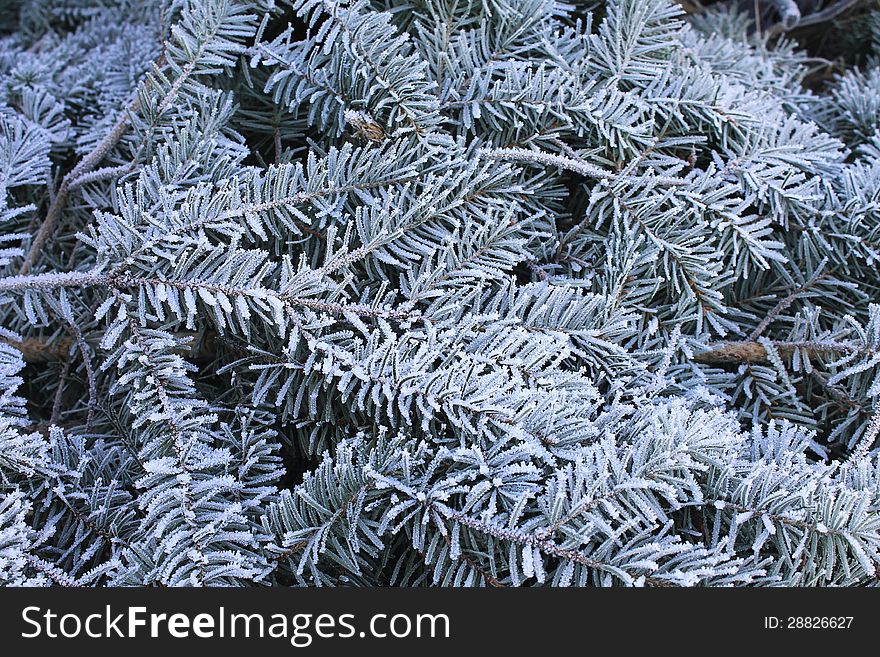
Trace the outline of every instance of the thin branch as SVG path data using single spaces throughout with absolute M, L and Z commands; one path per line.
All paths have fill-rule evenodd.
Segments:
M 857 461 L 866 458 L 880 433 L 880 404 L 878 404 L 872 416 L 869 424 L 863 435 L 847 460 L 848 463 Z
M 821 280 L 827 276 L 827 272 L 817 276 L 800 287 L 779 301 L 776 305 L 764 318 L 754 331 L 750 334 L 749 339 L 753 341 L 758 339 L 772 322 L 776 320 L 782 312 L 783 312 L 797 299 L 807 292 Z
M 289 307 L 304 308 L 336 316 L 351 314 L 361 317 L 381 318 L 413 323 L 424 318 L 420 313 L 375 307 L 363 304 L 335 302 L 319 298 L 300 297 L 282 293 L 266 288 L 235 287 L 197 280 L 170 280 L 158 278 L 145 278 L 127 275 L 111 275 L 92 272 L 66 272 L 62 273 L 47 273 L 25 276 L 20 275 L 0 278 L 0 292 L 20 292 L 30 290 L 46 291 L 56 289 L 96 286 L 118 291 L 125 289 L 163 285 L 180 290 L 203 290 L 233 297 L 246 297 L 255 299 L 274 298 Z
M 57 338 L 30 338 L 19 341 L 0 337 L 0 343 L 8 344 L 21 352 L 25 363 L 41 363 L 66 362 L 70 360 L 71 349 L 75 341 L 83 353 L 88 345 L 95 347 L 100 338 L 100 334 L 90 342 L 80 332 L 80 338 L 75 340 L 72 336 L 65 336 Z M 213 358 L 216 354 L 217 342 L 229 343 L 210 330 L 202 333 L 191 331 L 177 331 L 172 334 L 175 339 L 182 341 L 191 340 L 190 344 L 185 347 L 174 351 L 194 363 L 205 362 Z M 90 389 L 95 387 L 93 367 L 89 362 L 86 366 Z
M 840 0 L 840 1 L 820 11 L 810 14 L 805 17 L 801 17 L 795 22 L 791 24 L 784 21 L 772 26 L 767 31 L 767 35 L 775 35 L 789 31 L 796 30 L 833 20 L 854 7 L 859 4 L 860 0 Z
M 69 199 L 70 194 L 77 182 L 92 171 L 118 142 L 129 126 L 131 112 L 137 111 L 141 102 L 137 98 L 127 111 L 123 111 L 122 115 L 112 129 L 102 140 L 97 143 L 91 152 L 81 159 L 77 165 L 64 177 L 55 196 L 23 262 L 19 271 L 20 275 L 28 274 L 37 261 L 45 245 L 54 232 L 57 223 Z
M 705 351 L 694 356 L 694 362 L 709 364 L 757 363 L 769 362 L 767 351 L 763 345 L 755 341 L 740 341 L 716 345 Z M 830 353 L 852 352 L 858 350 L 858 346 L 854 343 L 848 342 L 822 341 L 784 342 L 773 342 L 781 357 L 785 358 L 789 356 L 796 350 L 805 350 L 810 357 Z
M 21 352 L 25 363 L 44 363 L 64 361 L 68 356 L 74 339 L 67 336 L 54 339 L 29 338 L 19 341 L 6 338 L 0 338 L 0 343 L 8 344 Z
M 59 376 L 59 382 L 54 399 L 49 422 L 50 425 L 57 425 L 60 420 L 63 395 L 66 388 L 66 382 L 70 372 L 72 360 L 70 357 L 64 360 L 61 372 Z

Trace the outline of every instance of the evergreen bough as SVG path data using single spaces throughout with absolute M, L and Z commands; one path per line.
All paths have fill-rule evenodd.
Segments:
M 736 3 L 718 3 L 691 16 L 670 0 L 277 0 L 28 0 L 0 3 L 0 449 L 0 583 L 7 585 L 600 585 L 876 585 L 880 558 L 880 68 L 880 6 L 870 3 L 850 51 L 819 59 L 776 30 L 759 29 Z M 795 2 L 766 7 L 789 27 Z

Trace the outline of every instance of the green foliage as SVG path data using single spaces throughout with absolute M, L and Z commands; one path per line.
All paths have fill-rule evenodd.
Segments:
M 6 585 L 741 586 L 870 584 L 880 568 L 880 306 L 876 305 L 880 179 L 877 62 L 869 56 L 817 88 L 814 61 L 793 42 L 754 32 L 747 17 L 725 8 L 689 17 L 671 0 L 609 0 L 593 10 L 549 0 L 450 1 L 304 0 L 30 1 L 0 23 L 0 339 L 0 582 Z

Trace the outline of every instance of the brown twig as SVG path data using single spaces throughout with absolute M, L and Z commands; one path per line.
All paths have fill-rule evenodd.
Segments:
M 714 345 L 710 349 L 694 355 L 694 362 L 709 364 L 759 363 L 770 361 L 765 347 L 758 341 L 740 341 Z M 805 350 L 811 357 L 829 353 L 851 352 L 857 349 L 856 345 L 847 342 L 813 341 L 811 342 L 776 342 L 774 345 L 782 358 L 788 357 L 797 349 Z
M 76 342 L 83 353 L 84 359 L 87 342 L 81 334 L 77 339 L 72 336 L 65 336 L 57 338 L 29 338 L 19 341 L 4 338 L 0 338 L 0 342 L 10 345 L 22 352 L 23 359 L 27 363 L 41 363 L 64 362 L 69 360 L 72 345 Z M 217 335 L 212 332 L 205 332 L 202 340 L 195 341 L 191 346 L 180 350 L 180 354 L 185 356 L 193 362 L 202 362 L 213 357 L 216 351 L 217 341 Z M 173 334 L 178 339 L 197 338 L 199 333 L 192 331 L 178 331 Z M 90 363 L 87 367 L 87 375 L 90 387 L 94 387 L 94 373 L 89 373 L 91 369 Z
M 28 273 L 36 263 L 45 245 L 53 233 L 56 225 L 69 199 L 70 194 L 76 183 L 83 177 L 91 173 L 117 143 L 128 128 L 131 112 L 137 111 L 139 104 L 139 98 L 130 106 L 129 111 L 125 111 L 109 133 L 64 177 L 41 225 L 21 266 L 19 274 L 24 275 Z
M 15 341 L 11 339 L 1 338 L 0 342 L 11 345 L 20 351 L 26 363 L 42 363 L 66 361 L 74 338 L 65 336 L 53 340 L 48 338 L 28 338 L 21 341 Z

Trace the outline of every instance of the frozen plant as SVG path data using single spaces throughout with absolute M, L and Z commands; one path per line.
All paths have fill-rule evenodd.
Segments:
M 722 5 L 690 17 L 672 0 L 566 3 L 553 0 L 26 0 L 0 13 L 0 221 L 0 582 L 9 585 L 181 585 L 608 586 L 873 585 L 880 567 L 880 132 L 880 68 L 870 52 L 855 66 L 815 85 L 816 60 L 787 38 L 753 29 L 746 15 Z

